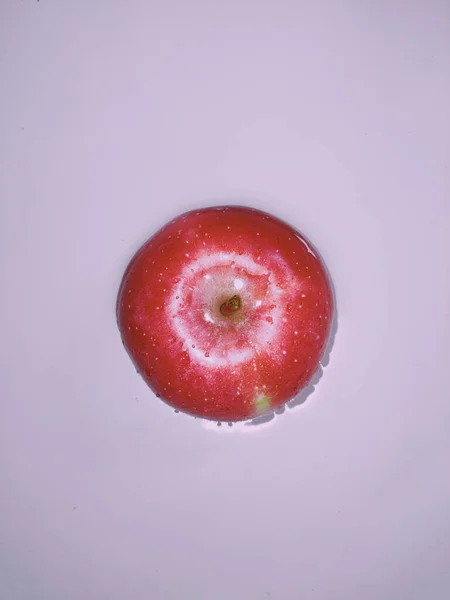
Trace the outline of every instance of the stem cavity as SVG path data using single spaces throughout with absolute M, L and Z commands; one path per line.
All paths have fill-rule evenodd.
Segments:
M 241 307 L 241 299 L 239 295 L 233 295 L 228 301 L 223 303 L 220 307 L 220 311 L 223 316 L 229 316 L 237 312 Z

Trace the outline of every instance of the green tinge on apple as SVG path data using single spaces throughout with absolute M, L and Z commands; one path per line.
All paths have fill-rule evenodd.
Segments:
M 265 394 L 261 393 L 256 396 L 256 397 L 254 401 L 256 412 L 259 414 L 263 413 L 269 410 L 270 406 L 270 397 Z

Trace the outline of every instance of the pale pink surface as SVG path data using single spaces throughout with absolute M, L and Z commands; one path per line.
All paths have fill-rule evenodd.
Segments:
M 0 599 L 5 600 L 438 600 L 450 599 L 450 402 L 450 285 L 449 270 L 450 242 L 450 60 L 449 5 L 445 0 L 366 2 L 354 0 L 207 1 L 3 0 L 0 10 L 0 320 Z M 129 258 L 152 232 L 185 210 L 231 200 L 271 212 L 304 233 L 317 245 L 333 277 L 338 299 L 339 329 L 321 380 L 307 401 L 259 427 L 217 426 L 167 411 L 130 367 L 115 324 L 116 293 Z

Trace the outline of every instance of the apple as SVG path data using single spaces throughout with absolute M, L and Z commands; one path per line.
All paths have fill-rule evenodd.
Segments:
M 237 206 L 219 206 L 188 212 L 176 218 L 161 229 L 140 248 L 127 267 L 118 293 L 117 318 L 123 343 L 138 371 L 157 396 L 176 409 L 206 419 L 231 422 L 250 419 L 279 408 L 298 394 L 309 382 L 318 366 L 328 340 L 333 316 L 333 295 L 326 269 L 316 250 L 304 236 L 284 222 L 259 210 Z

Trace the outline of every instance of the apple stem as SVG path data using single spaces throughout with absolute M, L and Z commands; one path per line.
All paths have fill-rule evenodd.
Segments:
M 223 303 L 220 307 L 220 311 L 223 316 L 229 316 L 233 314 L 238 311 L 241 307 L 241 299 L 239 295 L 235 295 L 228 300 L 228 301 Z

